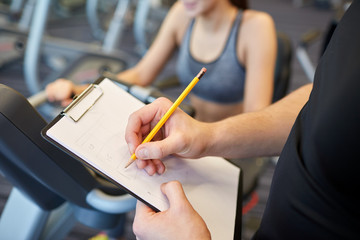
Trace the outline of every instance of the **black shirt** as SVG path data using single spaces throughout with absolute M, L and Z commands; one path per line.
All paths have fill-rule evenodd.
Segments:
M 337 27 L 327 49 L 322 58 L 315 75 L 313 90 L 307 103 L 301 111 L 294 125 L 278 162 L 274 175 L 270 193 L 260 228 L 254 238 L 259 239 L 299 239 L 303 240 L 314 239 L 360 239 L 360 198 L 358 197 L 360 189 L 360 4 L 359 0 L 355 0 L 347 11 Z

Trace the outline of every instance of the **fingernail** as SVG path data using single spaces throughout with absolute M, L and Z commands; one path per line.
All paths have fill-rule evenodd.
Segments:
M 133 154 L 135 151 L 134 145 L 130 144 L 128 144 L 128 148 L 130 153 Z
M 157 171 L 157 173 L 160 175 L 164 173 L 166 169 L 161 167 L 161 169 L 160 167 Z
M 147 159 L 149 155 L 148 150 L 145 148 L 140 149 L 137 153 L 137 155 L 139 158 L 146 159 Z

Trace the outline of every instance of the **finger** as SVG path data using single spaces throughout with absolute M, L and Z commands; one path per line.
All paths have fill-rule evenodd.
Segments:
M 184 204 L 188 205 L 190 203 L 189 202 L 185 194 L 181 184 L 179 181 L 170 181 L 172 182 L 168 182 L 161 185 L 161 191 L 165 194 L 169 201 L 170 207 L 175 208 L 173 207 L 177 208 L 183 206 Z
M 136 216 L 140 217 L 144 215 L 145 214 L 151 213 L 155 213 L 152 209 L 142 202 L 138 200 L 136 206 Z
M 171 102 L 168 100 L 164 98 L 160 98 L 156 100 L 151 104 L 146 105 L 137 111 L 130 115 L 130 116 L 128 120 L 128 125 L 127 130 L 136 129 L 133 127 L 137 127 L 136 131 L 137 130 L 140 130 L 139 126 L 149 124 L 155 120 L 156 122 L 160 119 L 163 114 L 161 113 L 165 113 L 169 107 L 169 104 L 171 107 Z M 160 115 L 160 118 L 157 116 Z
M 175 154 L 184 152 L 186 145 L 185 145 L 183 140 L 182 139 L 179 135 L 171 135 L 162 140 L 145 143 L 138 146 L 135 152 L 137 157 L 142 160 L 147 159 L 161 159 L 171 154 Z
M 135 152 L 135 148 L 142 142 L 142 137 L 144 132 L 147 131 L 149 132 L 151 120 L 155 117 L 156 113 L 150 105 L 147 105 L 130 115 L 128 121 L 125 133 L 125 139 L 128 144 L 129 149 L 131 154 Z
M 154 159 L 153 162 L 156 168 L 156 172 L 159 174 L 163 174 L 164 173 L 166 168 L 165 167 L 164 163 L 160 160 L 158 159 Z
M 144 225 L 142 224 L 148 222 L 147 218 L 153 214 L 155 214 L 155 212 L 150 208 L 146 205 L 140 201 L 137 201 L 136 208 L 136 210 L 133 225 L 133 230 L 136 235 L 140 234 L 140 236 Z
M 146 220 L 149 214 L 151 215 L 155 213 L 152 209 L 142 202 L 138 200 L 136 206 L 135 216 L 134 219 L 134 223 L 137 222 L 144 222 L 148 221 Z
M 146 160 L 136 159 L 136 164 L 139 169 L 144 169 L 149 175 L 153 175 L 156 171 L 155 170 L 154 163 L 153 165 L 152 160 Z
M 145 160 L 137 159 L 136 162 L 137 166 L 139 169 L 143 169 L 151 176 L 155 174 L 155 173 L 162 174 L 165 172 L 165 166 L 162 161 L 157 159 L 153 160 Z
M 155 164 L 151 161 L 153 160 L 148 160 L 148 164 L 147 165 L 144 169 L 148 174 L 149 175 L 151 176 L 155 174 L 157 171 Z
M 51 102 L 55 101 L 54 95 L 53 93 L 52 84 L 50 84 L 46 86 L 45 91 L 46 94 L 49 101 Z
M 137 158 L 135 162 L 137 166 L 139 169 L 143 169 L 147 167 L 146 166 L 149 164 L 147 163 L 151 160 L 142 160 L 138 158 Z
M 68 106 L 72 101 L 72 99 L 66 99 L 62 101 L 61 100 L 61 105 L 64 107 Z

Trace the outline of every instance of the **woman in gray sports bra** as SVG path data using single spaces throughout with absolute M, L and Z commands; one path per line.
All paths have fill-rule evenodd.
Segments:
M 172 54 L 179 48 L 179 56 L 176 69 L 177 76 L 182 84 L 187 85 L 203 66 L 207 68 L 207 72 L 190 94 L 190 100 L 196 111 L 196 118 L 202 121 L 216 121 L 239 113 L 259 110 L 271 103 L 273 91 L 273 83 L 276 49 L 276 37 L 274 24 L 272 18 L 266 13 L 247 9 L 247 1 L 239 0 L 182 0 L 175 3 L 170 9 L 154 42 L 144 57 L 132 68 L 118 74 L 119 79 L 135 84 L 144 86 L 149 85 L 153 82 L 166 64 Z M 65 101 L 64 96 L 69 99 L 72 94 L 76 94 L 84 88 L 77 86 L 69 87 L 69 82 L 66 88 L 62 87 L 66 83 L 62 80 L 51 84 L 46 88 L 50 100 Z M 62 91 L 69 91 L 65 93 L 58 94 Z

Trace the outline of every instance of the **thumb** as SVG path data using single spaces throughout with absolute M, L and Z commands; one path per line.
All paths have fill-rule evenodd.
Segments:
M 171 209 L 172 208 L 176 208 L 181 206 L 185 204 L 185 205 L 189 205 L 190 204 L 185 194 L 182 186 L 180 182 L 178 181 L 171 181 L 161 185 L 161 191 L 165 194 L 169 201 Z
M 182 152 L 185 147 L 184 141 L 178 141 L 176 137 L 172 136 L 174 137 L 168 137 L 162 140 L 145 143 L 138 146 L 135 153 L 138 158 L 143 160 L 148 159 L 161 159 L 167 156 L 172 154 L 176 154 Z

